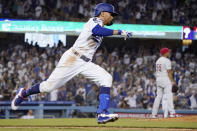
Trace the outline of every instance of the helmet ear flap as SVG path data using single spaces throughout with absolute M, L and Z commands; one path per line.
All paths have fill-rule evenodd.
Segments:
M 100 15 L 100 13 L 98 9 L 95 9 L 94 16 L 96 17 Z

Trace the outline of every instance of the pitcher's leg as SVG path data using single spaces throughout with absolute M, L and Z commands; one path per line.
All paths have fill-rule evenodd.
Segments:
M 157 87 L 157 95 L 154 101 L 152 112 L 152 116 L 156 116 L 157 115 L 160 103 L 163 96 L 163 88 L 159 87 Z
M 165 89 L 164 92 L 166 95 L 168 103 L 168 110 L 170 114 L 175 114 L 174 106 L 173 101 L 173 94 L 171 90 L 172 90 L 172 86 L 170 82 L 169 84 L 167 84 Z
M 162 100 L 162 108 L 164 113 L 162 114 L 164 114 L 164 118 L 167 118 L 168 116 L 168 99 L 166 94 L 164 94 Z
M 173 93 L 171 92 L 170 91 L 169 95 L 168 99 L 169 97 L 168 101 L 169 111 L 170 114 L 175 114 L 174 106 L 173 99 Z

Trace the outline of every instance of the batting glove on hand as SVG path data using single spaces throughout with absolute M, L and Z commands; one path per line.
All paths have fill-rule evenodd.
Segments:
M 132 36 L 131 32 L 128 32 L 124 30 L 118 30 L 118 34 L 124 36 L 124 38 L 125 40 L 130 37 Z

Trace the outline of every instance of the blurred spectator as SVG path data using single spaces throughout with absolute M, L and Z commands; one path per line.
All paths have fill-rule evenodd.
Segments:
M 123 97 L 121 97 L 119 102 L 118 105 L 119 108 L 129 108 L 129 106 L 127 102 L 129 101 L 125 100 L 125 98 Z
M 77 96 L 80 92 L 82 95 L 84 100 L 86 100 L 86 94 L 85 85 L 83 84 L 79 84 L 80 87 L 76 90 L 76 94 Z
M 67 92 L 65 87 L 61 87 L 63 88 L 60 88 L 59 87 L 58 92 L 55 91 L 56 94 L 57 92 L 57 100 L 60 101 L 71 101 L 70 98 L 66 98 L 69 96 L 69 93 Z
M 26 115 L 24 115 L 20 118 L 23 119 L 34 119 L 36 117 L 33 115 L 33 111 L 31 110 L 29 110 Z
M 126 101 L 127 105 L 129 105 L 130 108 L 136 108 L 137 106 L 136 98 L 137 98 L 135 93 L 133 92 L 131 92 L 124 100 Z
M 79 92 L 75 97 L 75 99 L 76 105 L 80 106 L 84 106 L 85 105 L 85 101 L 83 97 L 83 93 L 84 92 L 80 91 Z
M 190 108 L 193 109 L 197 109 L 197 94 L 195 90 L 194 91 L 193 89 L 192 94 L 189 99 L 190 99 L 191 104 Z
M 0 89 L 0 101 L 3 101 L 3 90 Z
M 11 97 L 11 94 L 8 89 L 4 89 L 3 91 L 2 98 L 3 101 L 9 101 Z
M 94 12 L 94 6 L 100 2 L 108 2 L 115 5 L 118 5 L 117 11 L 121 15 L 117 17 L 115 21 L 117 23 L 145 24 L 165 24 L 172 25 L 170 24 L 179 25 L 196 25 L 197 7 L 195 0 L 164 0 L 166 1 L 160 0 L 137 0 L 139 1 L 123 0 L 113 2 L 109 0 L 102 0 L 98 1 L 86 0 L 75 1 L 67 0 L 62 1 L 62 0 L 51 1 L 39 0 L 35 0 L 33 1 L 30 0 L 26 1 L 0 1 L 0 15 L 4 18 L 26 19 L 41 20 L 45 20 L 76 21 L 87 21 L 88 18 L 93 16 Z
M 150 100 L 149 99 L 148 95 L 146 94 L 144 94 L 141 100 L 142 105 L 143 109 L 148 109 L 148 105 Z
M 90 90 L 87 94 L 86 99 L 87 104 L 91 106 L 92 105 L 96 105 L 97 103 L 97 96 L 96 89 L 99 88 L 95 85 L 93 85 Z

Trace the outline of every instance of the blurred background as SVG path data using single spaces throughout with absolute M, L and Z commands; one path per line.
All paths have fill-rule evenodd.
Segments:
M 0 0 L 0 15 L 1 19 L 0 24 L 0 111 L 0 118 L 22 118 L 26 119 L 35 118 L 77 117 L 95 117 L 95 111 L 98 105 L 98 99 L 99 87 L 92 82 L 79 75 L 71 80 L 64 86 L 50 93 L 43 93 L 29 97 L 30 104 L 24 104 L 22 108 L 17 111 L 10 110 L 10 103 L 19 87 L 27 87 L 47 79 L 57 64 L 62 54 L 72 46 L 81 30 L 74 29 L 74 25 L 80 24 L 74 22 L 84 22 L 94 15 L 94 8 L 97 3 L 104 2 L 112 3 L 120 15 L 114 20 L 115 25 L 123 29 L 123 24 L 128 24 L 127 28 L 132 24 L 136 24 L 143 28 L 149 30 L 149 25 L 154 25 L 155 29 L 152 35 L 144 35 L 144 32 L 134 31 L 134 38 L 125 40 L 119 37 L 106 37 L 94 56 L 93 62 L 107 70 L 113 77 L 113 86 L 111 92 L 110 109 L 115 112 L 136 114 L 138 110 L 143 110 L 142 114 L 150 113 L 153 105 L 154 99 L 156 95 L 155 70 L 155 62 L 160 56 L 159 51 L 163 46 L 172 49 L 171 57 L 173 74 L 174 78 L 180 89 L 178 93 L 174 95 L 174 101 L 175 109 L 179 111 L 183 114 L 194 111 L 197 115 L 197 40 L 197 5 L 195 0 L 99 0 L 95 1 L 91 0 L 16 0 L 12 1 Z M 29 22 L 46 21 L 57 22 L 70 21 L 69 27 L 73 27 L 70 33 L 68 30 L 62 31 L 57 30 L 63 28 L 55 22 L 60 28 L 54 28 L 50 29 L 50 33 L 43 29 L 37 29 L 32 32 L 33 25 L 23 24 L 27 21 Z M 164 31 L 164 35 L 160 37 L 156 33 L 171 27 L 176 27 L 182 30 L 172 32 L 168 35 L 169 31 Z M 23 25 L 21 30 L 21 26 L 17 26 L 17 22 Z M 75 106 L 70 110 L 66 108 L 70 106 Z M 51 26 L 46 24 L 46 28 Z M 88 111 L 84 113 L 83 109 Z

